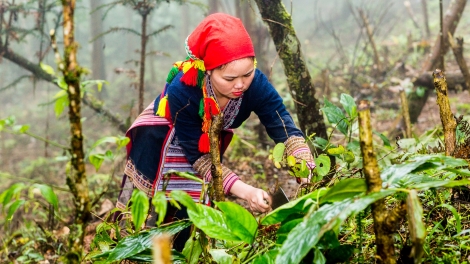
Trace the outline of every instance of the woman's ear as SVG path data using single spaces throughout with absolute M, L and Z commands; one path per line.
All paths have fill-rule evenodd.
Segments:
M 211 70 L 207 70 L 206 73 L 209 77 L 212 73 L 212 71 Z

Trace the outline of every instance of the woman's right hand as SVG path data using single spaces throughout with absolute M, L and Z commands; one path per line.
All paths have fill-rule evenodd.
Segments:
M 271 198 L 267 192 L 261 189 L 252 186 L 245 183 L 238 179 L 233 185 L 230 191 L 232 194 L 247 201 L 249 207 L 252 212 L 259 213 L 264 213 L 269 211 L 271 203 L 272 203 Z

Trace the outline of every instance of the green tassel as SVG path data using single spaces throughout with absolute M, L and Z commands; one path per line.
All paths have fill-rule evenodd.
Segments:
M 197 85 L 198 87 L 202 89 L 205 76 L 204 72 L 200 70 L 198 70 Z
M 201 118 L 203 118 L 204 114 L 204 98 L 201 98 L 200 102 L 199 111 L 198 113 Z
M 173 66 L 168 74 L 166 81 L 167 83 L 171 83 L 174 78 L 178 73 L 179 71 L 178 67 L 174 66 L 174 68 Z

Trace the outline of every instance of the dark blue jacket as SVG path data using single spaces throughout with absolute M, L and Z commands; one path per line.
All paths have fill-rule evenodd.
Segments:
M 286 141 L 289 136 L 303 136 L 303 134 L 295 125 L 291 116 L 286 110 L 281 97 L 262 72 L 256 69 L 254 78 L 249 88 L 244 93 L 238 114 L 230 128 L 238 128 L 250 115 L 253 112 L 258 116 L 261 122 L 265 127 L 269 137 L 277 143 Z M 182 74 L 181 71 L 167 87 L 168 100 L 171 114 L 178 140 L 184 151 L 189 162 L 192 164 L 203 154 L 198 151 L 198 142 L 202 132 L 202 120 L 198 113 L 200 101 L 202 97 L 202 90 L 198 87 L 187 86 L 180 81 Z M 158 106 L 159 100 L 159 96 L 155 102 L 155 106 Z

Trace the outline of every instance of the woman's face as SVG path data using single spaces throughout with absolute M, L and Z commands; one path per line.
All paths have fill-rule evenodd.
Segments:
M 254 77 L 254 63 L 253 58 L 245 58 L 236 60 L 229 63 L 222 67 L 217 68 L 213 70 L 207 71 L 210 77 L 212 87 L 217 98 L 222 107 L 228 102 L 228 100 L 240 97 L 249 87 Z

